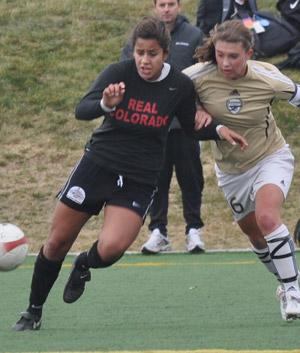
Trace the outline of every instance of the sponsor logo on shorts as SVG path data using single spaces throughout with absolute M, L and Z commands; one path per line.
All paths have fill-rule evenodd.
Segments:
M 73 186 L 68 192 L 66 196 L 68 198 L 78 204 L 82 204 L 85 198 L 86 197 L 85 192 L 81 187 L 77 186 Z
M 243 105 L 242 100 L 239 98 L 231 98 L 227 100 L 226 105 L 229 112 L 233 114 L 238 114 L 240 111 Z
M 138 202 L 134 201 L 133 200 L 132 205 L 133 207 L 137 208 L 141 208 L 141 206 Z

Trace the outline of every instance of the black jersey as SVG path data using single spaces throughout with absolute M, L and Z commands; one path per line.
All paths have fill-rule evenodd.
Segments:
M 194 131 L 195 104 L 195 93 L 192 81 L 182 73 L 172 68 L 167 76 L 160 81 L 148 82 L 141 78 L 137 71 L 134 60 L 129 60 L 123 62 L 112 64 L 105 69 L 98 77 L 88 92 L 76 107 L 76 118 L 82 120 L 91 120 L 104 115 L 104 119 L 101 125 L 95 130 L 86 146 L 87 156 L 93 159 L 98 164 L 121 175 L 142 183 L 155 184 L 163 163 L 165 145 L 169 127 L 173 117 L 177 116 L 183 129 L 194 138 L 203 140 L 219 138 L 214 124 L 197 132 Z M 113 112 L 105 113 L 100 105 L 103 90 L 111 83 L 118 83 L 123 81 L 126 86 L 123 100 Z

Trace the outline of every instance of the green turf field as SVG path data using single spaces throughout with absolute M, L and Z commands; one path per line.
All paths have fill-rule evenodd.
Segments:
M 9 327 L 16 321 L 19 312 L 26 308 L 34 257 L 29 257 L 23 266 L 11 272 L 0 272 L 0 352 L 116 352 L 155 352 L 168 351 L 209 353 L 226 352 L 258 352 L 300 352 L 300 320 L 288 323 L 282 321 L 275 295 L 277 283 L 251 253 L 208 253 L 203 255 L 173 254 L 152 256 L 126 255 L 119 263 L 108 269 L 92 271 L 92 280 L 88 285 L 83 297 L 75 304 L 65 304 L 62 300 L 62 291 L 70 269 L 72 257 L 68 257 L 59 278 L 52 291 L 44 310 L 44 318 L 41 330 L 37 332 L 12 332 Z

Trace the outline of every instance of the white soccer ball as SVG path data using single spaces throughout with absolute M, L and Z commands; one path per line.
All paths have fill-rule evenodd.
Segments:
M 7 271 L 12 270 L 16 268 L 23 263 L 28 253 L 28 242 L 23 232 L 20 228 L 15 225 L 8 223 L 0 223 L 0 271 Z

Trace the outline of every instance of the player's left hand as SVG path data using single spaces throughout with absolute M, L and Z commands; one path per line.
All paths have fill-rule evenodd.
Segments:
M 232 145 L 236 145 L 239 144 L 241 150 L 245 150 L 248 146 L 248 142 L 247 141 L 244 137 L 232 130 L 225 126 L 222 126 L 219 130 L 218 132 L 221 137 L 226 140 Z

